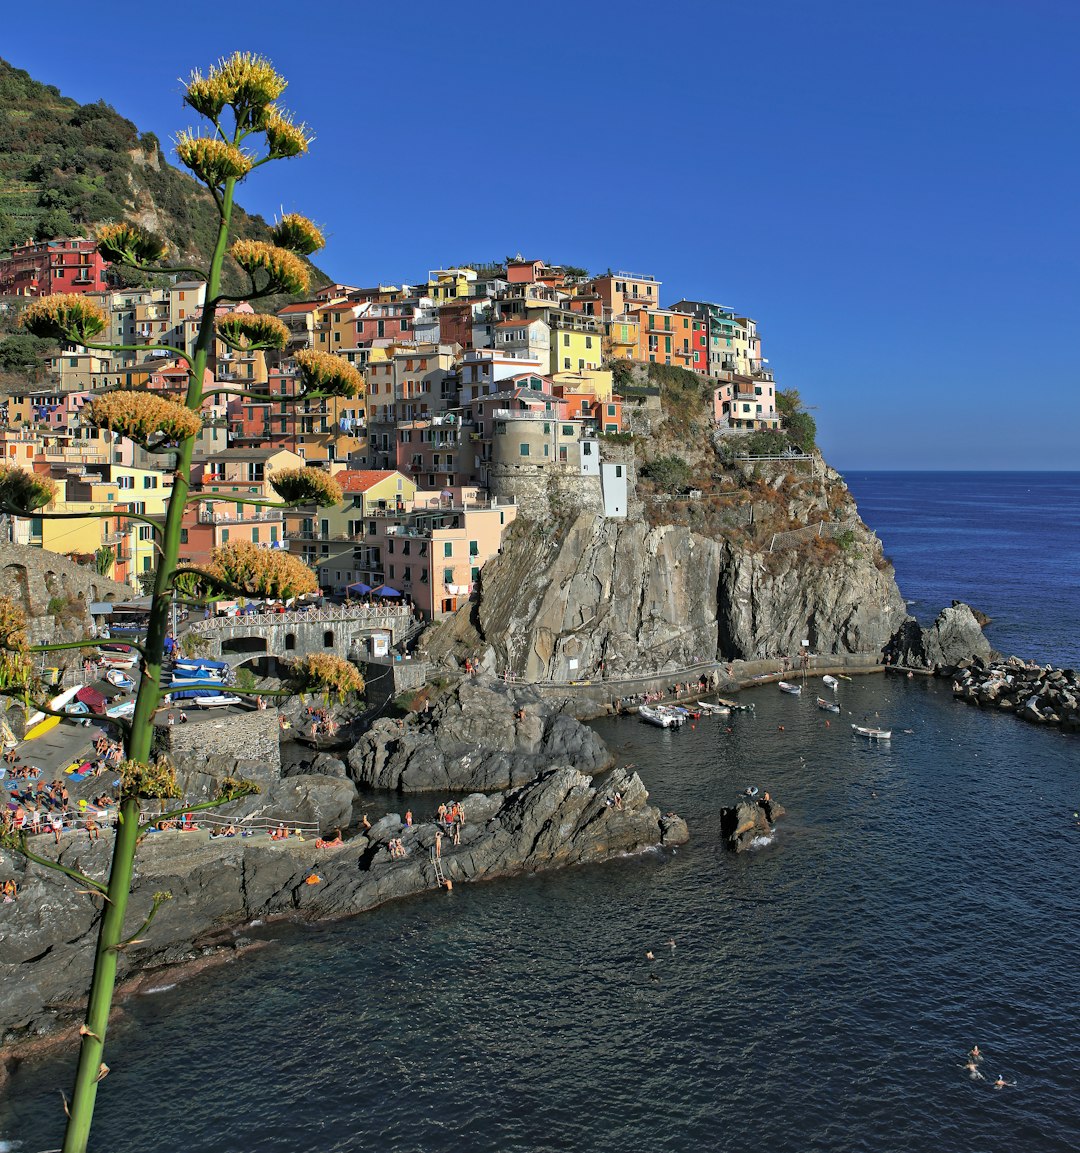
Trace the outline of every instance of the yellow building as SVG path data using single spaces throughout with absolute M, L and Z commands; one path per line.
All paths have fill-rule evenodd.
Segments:
M 430 270 L 428 274 L 427 293 L 436 303 L 444 303 L 457 299 L 472 296 L 472 287 L 477 278 L 476 271 L 466 268 Z
M 574 320 L 565 315 L 551 321 L 550 374 L 568 371 L 578 372 L 599 369 L 604 356 L 602 326 L 598 321 L 592 318 L 573 314 Z
M 563 371 L 552 374 L 551 379 L 554 385 L 562 385 L 568 392 L 593 395 L 598 402 L 606 403 L 611 400 L 613 392 L 613 374 L 611 370 L 597 368 L 578 371 Z

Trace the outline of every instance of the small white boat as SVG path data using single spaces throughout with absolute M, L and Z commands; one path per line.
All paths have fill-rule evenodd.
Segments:
M 829 701 L 820 697 L 816 698 L 817 707 L 822 710 L 837 714 L 841 711 L 840 707 L 837 703 Z
M 801 694 L 801 686 L 790 682 L 783 681 L 779 681 L 778 684 L 780 691 L 797 696 Z
M 118 669 L 110 669 L 105 673 L 105 678 L 110 684 L 124 692 L 129 692 L 133 690 L 135 686 L 134 681 Z
M 865 737 L 872 740 L 890 740 L 892 734 L 891 730 L 886 730 L 875 727 L 852 724 L 852 728 L 855 734 Z
M 203 695 L 193 699 L 193 703 L 198 707 L 206 709 L 238 705 L 243 703 L 242 698 L 232 694 L 216 693 Z
M 825 675 L 822 678 L 824 684 L 829 688 L 835 691 L 839 686 L 839 681 L 835 676 Z
M 661 706 L 654 707 L 646 705 L 640 705 L 638 712 L 639 718 L 646 723 L 665 728 L 677 727 L 683 723 L 684 718 L 668 709 Z
M 730 716 L 731 712 L 731 708 L 727 706 L 710 704 L 705 702 L 698 702 L 697 706 L 705 715 L 720 716 Z
M 135 708 L 135 701 L 131 700 L 121 704 L 110 707 L 106 709 L 106 715 L 115 718 L 129 718 L 133 715 Z

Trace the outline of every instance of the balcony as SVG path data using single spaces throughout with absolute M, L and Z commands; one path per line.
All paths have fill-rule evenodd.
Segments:
M 532 410 L 495 409 L 494 416 L 495 420 L 530 420 L 554 422 L 560 419 L 556 412 L 539 412 Z
M 253 507 L 249 513 L 241 513 L 210 510 L 200 510 L 198 514 L 198 524 L 223 524 L 272 523 L 283 524 L 283 509 L 272 510 Z M 228 503 L 228 496 L 219 498 Z

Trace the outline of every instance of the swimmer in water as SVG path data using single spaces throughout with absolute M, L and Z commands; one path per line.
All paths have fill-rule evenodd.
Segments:
M 979 1070 L 975 1061 L 974 1060 L 970 1060 L 962 1067 L 969 1072 L 972 1080 L 985 1079 Z
M 1006 1082 L 1000 1074 L 993 1084 L 993 1089 L 999 1090 L 1005 1087 L 1014 1087 L 1016 1083 L 1014 1082 Z
M 647 960 L 651 961 L 655 959 L 652 950 L 646 952 L 645 956 Z
M 982 1055 L 977 1044 L 968 1052 L 967 1056 L 970 1061 L 977 1062 L 982 1062 Z

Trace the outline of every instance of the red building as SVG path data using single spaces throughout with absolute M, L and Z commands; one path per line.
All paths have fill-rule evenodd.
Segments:
M 14 246 L 11 255 L 0 260 L 0 295 L 13 295 L 37 297 L 61 293 L 105 292 L 107 263 L 97 251 L 95 241 L 81 238 L 32 242 Z

